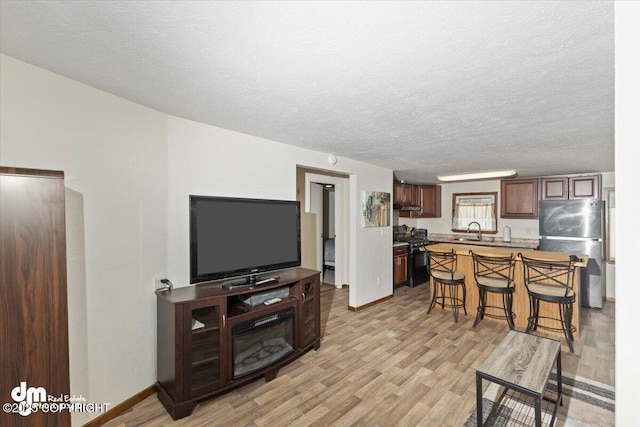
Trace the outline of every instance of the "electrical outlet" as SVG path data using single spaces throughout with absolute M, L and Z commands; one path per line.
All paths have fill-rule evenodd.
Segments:
M 381 286 L 381 279 L 379 276 L 377 279 L 377 285 L 380 286 Z
M 155 275 L 153 281 L 154 291 L 165 286 L 161 281 L 162 280 L 165 278 L 165 275 Z

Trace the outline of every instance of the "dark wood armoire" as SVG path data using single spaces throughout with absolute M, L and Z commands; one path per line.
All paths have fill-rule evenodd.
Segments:
M 25 381 L 27 387 L 41 387 L 45 389 L 48 397 L 70 395 L 65 224 L 65 192 L 63 172 L 5 167 L 0 166 L 0 390 L 0 404 L 17 404 L 10 391 Z M 70 412 L 66 410 L 56 414 L 35 411 L 27 415 L 11 413 L 18 405 L 5 405 L 0 413 L 0 426 L 70 426 Z

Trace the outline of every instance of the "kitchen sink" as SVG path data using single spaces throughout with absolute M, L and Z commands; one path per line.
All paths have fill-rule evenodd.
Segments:
M 458 237 L 454 239 L 456 241 L 473 243 L 472 242 L 482 243 L 483 242 L 490 243 L 494 242 L 494 238 L 492 237 L 484 237 L 480 239 L 473 237 Z

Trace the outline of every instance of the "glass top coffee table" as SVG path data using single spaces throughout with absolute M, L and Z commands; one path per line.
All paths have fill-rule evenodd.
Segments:
M 501 385 L 504 389 L 486 421 L 491 420 L 494 412 L 498 410 L 507 392 L 511 390 L 533 399 L 535 426 L 540 427 L 542 423 L 542 399 L 554 402 L 553 413 L 550 423 L 551 427 L 555 421 L 558 405 L 562 405 L 562 384 L 560 343 L 554 340 L 515 331 L 511 331 L 479 367 L 476 372 L 477 404 L 477 422 L 479 427 L 483 425 L 482 407 L 483 403 L 482 379 Z M 545 390 L 555 363 L 557 372 L 557 396 L 554 400 L 544 396 Z

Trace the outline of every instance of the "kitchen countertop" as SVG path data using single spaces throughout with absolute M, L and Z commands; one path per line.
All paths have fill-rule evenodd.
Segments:
M 439 243 L 427 246 L 427 249 L 438 251 L 449 251 L 454 250 L 457 255 L 461 255 L 470 256 L 469 250 L 472 250 L 485 255 L 502 256 L 507 256 L 510 254 L 518 255 L 514 251 L 504 247 L 488 246 L 473 245 L 453 243 Z M 567 260 L 569 253 L 532 250 L 524 249 L 517 251 L 527 257 L 549 260 Z M 578 267 L 586 267 L 588 262 L 589 256 L 586 254 L 573 254 L 582 260 L 574 265 Z M 519 257 L 515 259 L 519 262 Z
M 464 275 L 466 291 L 466 305 L 467 316 L 473 319 L 476 315 L 480 295 L 474 277 L 474 265 L 470 250 L 486 255 L 501 256 L 508 256 L 512 253 L 515 257 L 514 276 L 515 291 L 513 295 L 513 310 L 516 314 L 515 325 L 518 330 L 524 330 L 527 326 L 527 321 L 530 311 L 530 305 L 527 290 L 524 281 L 524 269 L 521 260 L 516 254 L 521 253 L 525 256 L 535 258 L 549 260 L 568 260 L 569 253 L 542 251 L 527 249 L 515 249 L 504 247 L 471 245 L 452 243 L 439 243 L 427 246 L 427 250 L 438 251 L 454 251 L 458 255 L 456 269 Z M 580 336 L 581 327 L 580 322 L 580 274 L 575 273 L 573 288 L 576 295 L 576 303 L 572 305 L 574 309 L 572 323 L 576 328 L 574 335 L 575 342 L 585 338 Z M 551 319 L 558 316 L 557 305 L 540 304 L 540 315 L 541 325 L 559 328 L 559 322 Z M 500 307 L 503 303 L 499 294 L 487 293 L 487 305 Z M 573 254 L 584 261 L 576 263 L 576 267 L 586 267 L 588 262 L 588 254 Z M 551 335 L 563 339 L 561 328 L 556 331 L 546 331 Z
M 406 242 L 400 242 L 394 241 L 393 246 L 394 247 L 404 246 L 408 246 L 409 244 Z
M 510 242 L 504 242 L 501 237 L 497 237 L 485 235 L 484 234 L 481 241 L 474 240 L 476 233 L 466 234 L 439 234 L 431 233 L 427 236 L 430 242 L 439 243 L 447 243 L 469 245 L 475 245 L 497 247 L 522 248 L 534 249 L 539 246 L 539 239 L 532 239 L 512 238 Z

